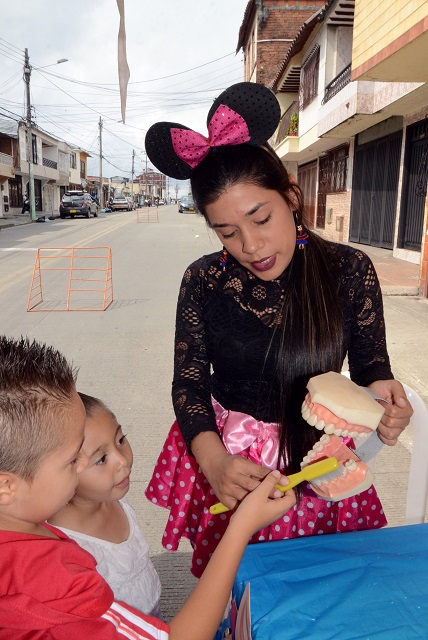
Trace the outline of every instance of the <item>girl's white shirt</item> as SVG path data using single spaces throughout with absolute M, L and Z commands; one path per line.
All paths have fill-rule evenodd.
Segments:
M 128 520 L 129 526 L 129 534 L 128 539 L 121 543 L 114 543 L 62 527 L 57 527 L 95 557 L 98 571 L 104 578 L 114 592 L 115 600 L 123 601 L 146 614 L 161 617 L 159 608 L 161 589 L 160 579 L 154 566 L 149 556 L 149 547 L 138 524 L 135 512 L 124 497 L 119 502 Z

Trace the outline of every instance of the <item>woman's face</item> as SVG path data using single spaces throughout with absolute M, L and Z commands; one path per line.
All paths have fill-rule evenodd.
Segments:
M 279 277 L 290 263 L 296 246 L 296 228 L 291 210 L 281 195 L 275 190 L 269 190 L 252 184 L 238 183 L 229 188 L 213 203 L 206 206 L 206 215 L 211 226 L 228 252 L 245 267 L 261 280 L 270 281 Z

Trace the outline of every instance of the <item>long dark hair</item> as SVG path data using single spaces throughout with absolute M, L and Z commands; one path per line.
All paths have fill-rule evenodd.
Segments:
M 286 472 L 300 471 L 300 463 L 317 438 L 318 431 L 308 425 L 301 416 L 300 408 L 306 392 L 306 384 L 310 377 L 329 371 L 340 371 L 343 360 L 342 335 L 343 331 L 342 312 L 339 294 L 340 284 L 334 254 L 330 249 L 331 243 L 323 240 L 304 225 L 304 206 L 302 191 L 290 178 L 280 159 L 268 145 L 257 147 L 246 145 L 213 148 L 206 158 L 194 169 L 191 179 L 192 192 L 197 207 L 207 220 L 206 206 L 216 201 L 225 190 L 238 183 L 254 184 L 262 188 L 278 191 L 295 214 L 296 224 L 302 224 L 308 235 L 308 243 L 302 251 L 296 249 L 287 271 L 288 277 L 278 325 L 280 344 L 276 359 L 276 373 L 272 391 L 275 395 L 277 419 L 280 425 L 280 450 L 278 467 L 281 460 L 286 460 Z

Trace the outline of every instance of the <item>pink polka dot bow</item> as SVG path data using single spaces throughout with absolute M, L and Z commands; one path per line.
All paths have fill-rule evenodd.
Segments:
M 250 141 L 249 129 L 245 121 L 239 114 L 228 107 L 221 104 L 215 112 L 208 126 L 208 130 L 209 134 L 208 138 L 190 129 L 171 128 L 172 145 L 177 156 L 191 167 L 194 168 L 206 157 L 211 147 L 242 144 L 246 142 Z

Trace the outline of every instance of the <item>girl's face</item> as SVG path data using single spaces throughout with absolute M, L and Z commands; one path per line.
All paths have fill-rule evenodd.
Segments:
M 88 460 L 88 464 L 85 470 L 79 475 L 79 481 L 76 491 L 76 498 L 96 502 L 102 502 L 115 501 L 125 496 L 129 489 L 130 476 L 133 460 L 132 450 L 115 417 L 112 413 L 101 408 L 95 408 L 92 417 L 87 417 L 85 427 L 85 437 L 82 449 Z
M 229 188 L 213 203 L 206 206 L 206 212 L 209 222 L 227 251 L 247 269 L 261 280 L 270 281 L 279 277 L 290 263 L 296 247 L 296 228 L 291 210 L 281 195 L 275 190 L 269 190 L 252 184 L 238 183 Z

